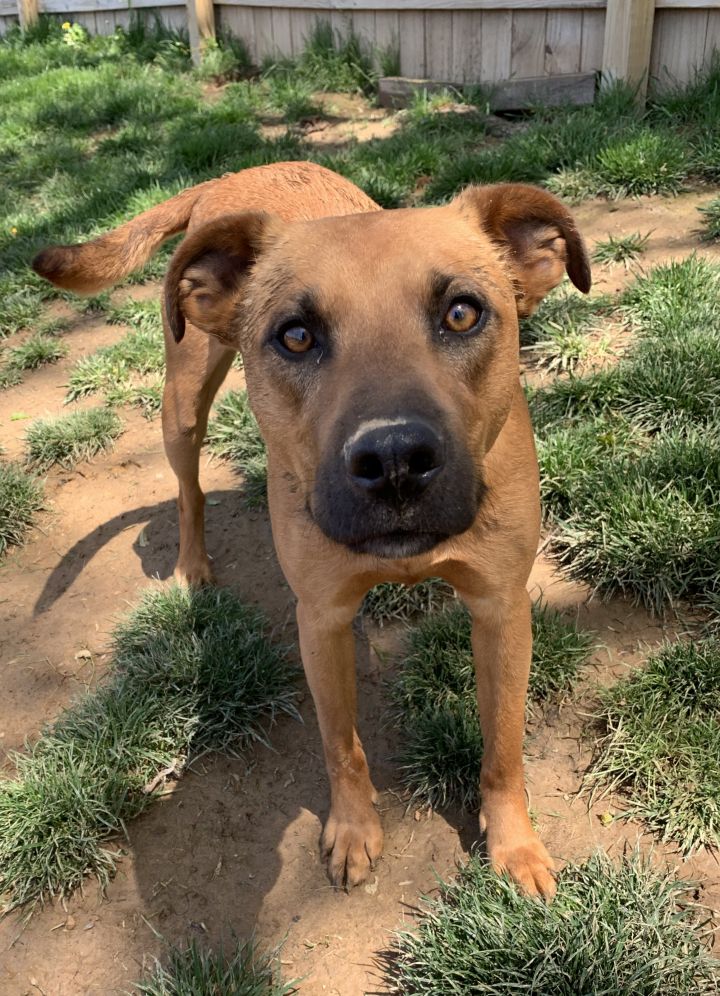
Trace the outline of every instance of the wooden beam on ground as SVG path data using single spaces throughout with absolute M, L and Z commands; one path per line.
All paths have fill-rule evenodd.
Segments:
M 595 92 L 595 73 L 569 74 L 552 77 L 540 77 L 508 80 L 482 85 L 483 92 L 487 94 L 487 103 L 491 111 L 522 110 L 540 106 L 585 105 L 593 103 Z M 382 77 L 379 82 L 379 102 L 381 106 L 395 108 L 406 108 L 417 93 L 433 94 L 447 90 L 461 93 L 465 90 L 478 89 L 478 85 L 469 84 L 461 85 L 451 83 L 401 77 Z
M 208 40 L 216 38 L 213 0 L 186 0 L 189 35 L 193 62 L 197 65 L 201 62 L 203 50 Z
M 24 31 L 37 23 L 39 16 L 39 7 L 38 0 L 17 0 L 18 6 L 17 6 L 20 25 Z
M 607 86 L 618 80 L 622 80 L 637 88 L 637 100 L 644 103 L 647 90 L 649 72 L 655 10 L 655 0 L 607 0 L 603 54 L 602 76 L 603 84 Z

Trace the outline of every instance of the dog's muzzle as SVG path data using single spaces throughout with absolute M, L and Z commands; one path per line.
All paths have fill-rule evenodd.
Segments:
M 469 528 L 477 513 L 482 487 L 469 456 L 439 426 L 421 416 L 366 420 L 343 440 L 332 447 L 333 452 L 319 469 L 311 509 L 314 519 L 326 535 L 356 552 L 396 559 L 414 556 L 426 552 L 448 538 Z

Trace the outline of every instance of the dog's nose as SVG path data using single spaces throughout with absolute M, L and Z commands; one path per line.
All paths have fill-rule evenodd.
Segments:
M 347 473 L 354 487 L 381 498 L 406 500 L 419 496 L 440 472 L 444 464 L 444 446 L 441 438 L 431 426 L 423 421 L 395 420 L 386 422 L 374 421 L 358 431 L 345 443 L 344 456 Z

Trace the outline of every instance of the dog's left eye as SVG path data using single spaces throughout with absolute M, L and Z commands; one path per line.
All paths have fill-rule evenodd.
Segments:
M 466 299 L 457 299 L 451 303 L 443 319 L 442 330 L 458 334 L 468 333 L 476 327 L 482 318 L 482 309 Z
M 299 325 L 293 325 L 282 332 L 279 338 L 283 346 L 291 352 L 297 354 L 309 351 L 315 344 L 315 339 L 311 332 L 303 326 Z

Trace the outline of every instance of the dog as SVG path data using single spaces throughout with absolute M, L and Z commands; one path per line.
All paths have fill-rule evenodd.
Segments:
M 540 526 L 538 469 L 528 408 L 518 377 L 518 317 L 529 315 L 566 273 L 577 288 L 588 293 L 591 281 L 587 252 L 569 211 L 543 189 L 517 184 L 468 187 L 446 206 L 383 210 L 347 180 L 312 163 L 283 163 L 254 168 L 192 187 L 91 243 L 46 248 L 34 259 L 34 270 L 60 287 L 87 294 L 106 288 L 146 262 L 165 239 L 186 230 L 170 262 L 163 290 L 167 370 L 162 416 L 165 449 L 179 483 L 179 580 L 195 586 L 213 580 L 204 540 L 204 498 L 199 483 L 199 457 L 212 401 L 238 350 L 243 356 L 249 399 L 267 446 L 269 510 L 278 559 L 296 599 L 301 655 L 318 716 L 332 797 L 321 841 L 332 883 L 349 888 L 365 880 L 382 851 L 383 837 L 371 775 L 357 730 L 353 621 L 366 591 L 381 581 L 412 583 L 436 575 L 450 583 L 470 610 L 484 753 L 480 775 L 480 825 L 493 868 L 509 874 L 527 894 L 551 898 L 555 889 L 552 860 L 531 826 L 526 806 L 522 755 L 525 703 L 531 655 L 531 612 L 526 586 L 537 548 Z

